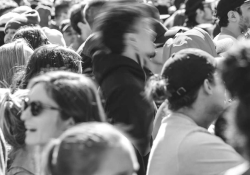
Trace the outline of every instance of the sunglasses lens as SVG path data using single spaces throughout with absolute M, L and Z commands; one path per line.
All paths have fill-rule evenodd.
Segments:
M 43 109 L 41 104 L 38 102 L 31 102 L 30 107 L 31 105 L 31 112 L 33 116 L 36 116 L 40 114 L 42 110 Z

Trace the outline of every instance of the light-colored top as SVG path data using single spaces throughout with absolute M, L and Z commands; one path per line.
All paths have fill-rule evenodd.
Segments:
M 242 163 L 244 161 L 239 154 L 237 154 L 233 148 L 223 142 L 220 138 L 215 136 L 211 134 L 204 128 L 200 127 L 190 118 L 182 114 L 178 113 L 171 113 L 168 117 L 164 118 L 156 138 L 153 145 L 149 159 L 148 166 L 147 175 L 215 175 L 220 174 L 225 171 Z
M 223 57 L 228 50 L 232 47 L 237 40 L 237 39 L 230 35 L 222 33 L 221 33 L 217 35 L 213 40 L 216 47 L 216 50 L 217 54 Z
M 234 43 L 237 39 L 230 35 L 222 33 L 219 33 L 214 39 L 213 41 L 215 42 L 225 39 L 231 39 Z
M 16 153 L 15 158 L 13 162 L 8 170 L 7 175 L 34 175 L 36 171 L 35 160 L 34 154 L 33 150 L 24 148 L 20 148 Z

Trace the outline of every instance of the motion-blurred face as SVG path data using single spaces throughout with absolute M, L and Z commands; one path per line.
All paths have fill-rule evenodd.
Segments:
M 64 122 L 61 118 L 59 106 L 56 103 L 49 95 L 46 90 L 44 83 L 38 83 L 31 89 L 27 99 L 23 103 L 23 111 L 21 117 L 25 124 L 26 130 L 27 128 L 25 142 L 29 145 L 43 145 L 49 142 L 49 139 L 56 138 L 65 130 L 64 126 Z
M 141 58 L 147 59 L 151 56 L 155 54 L 155 46 L 154 42 L 156 35 L 156 34 L 153 30 L 153 28 L 151 20 L 144 18 L 141 19 L 137 21 L 139 22 L 136 23 L 136 27 L 135 27 L 137 32 L 135 34 L 136 42 L 136 46 L 138 50 L 138 54 L 142 57 Z
M 213 15 L 214 11 L 214 7 L 213 3 L 205 3 L 204 5 L 203 3 L 204 10 L 203 21 L 206 23 L 212 23 L 214 19 Z
M 241 11 L 240 14 L 241 12 L 241 17 L 239 22 L 239 26 L 241 30 L 241 32 L 245 32 L 249 29 L 247 28 L 250 28 L 250 2 L 247 2 L 245 3 L 241 6 L 239 10 Z
M 138 172 L 139 167 L 134 151 L 123 146 L 124 147 L 111 148 L 107 150 L 103 158 L 104 160 L 101 164 L 99 169 L 98 170 L 95 174 L 96 175 L 136 175 L 137 170 Z
M 7 29 L 5 34 L 4 41 L 5 44 L 10 43 L 14 35 L 17 30 L 15 29 Z

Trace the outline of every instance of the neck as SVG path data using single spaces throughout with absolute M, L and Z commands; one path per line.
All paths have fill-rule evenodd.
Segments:
M 137 58 L 137 54 L 133 52 L 126 51 L 122 53 L 122 57 L 123 56 L 127 57 L 133 60 L 137 63 L 141 65 L 141 67 L 143 63 L 142 62 L 139 56 Z
M 207 120 L 211 118 L 212 117 L 208 115 L 202 110 L 196 110 L 195 108 L 189 107 L 185 107 L 183 108 L 182 108 L 176 111 L 178 113 L 180 113 L 188 117 L 194 121 L 197 125 L 206 129 L 208 129 L 212 122 L 209 120 Z
M 231 27 L 221 27 L 221 33 L 224 34 L 229 35 L 237 39 L 240 35 L 242 35 L 242 33 L 240 31 L 240 29 L 236 29 Z

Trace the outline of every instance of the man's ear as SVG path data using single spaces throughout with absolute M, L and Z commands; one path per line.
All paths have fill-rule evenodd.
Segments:
M 124 36 L 124 41 L 127 47 L 128 46 L 130 45 L 131 46 L 136 46 L 136 38 L 134 34 L 132 33 L 126 33 Z
M 204 92 L 209 95 L 211 95 L 213 93 L 212 90 L 212 86 L 211 82 L 208 81 L 208 79 L 205 79 L 203 85 Z
M 229 11 L 227 15 L 228 16 L 228 20 L 231 22 L 237 22 L 238 20 L 238 16 L 237 12 L 233 11 Z

